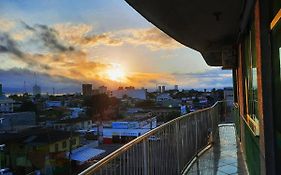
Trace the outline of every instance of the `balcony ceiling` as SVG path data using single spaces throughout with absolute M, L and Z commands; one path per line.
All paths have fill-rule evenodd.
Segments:
M 152 23 L 164 32 L 179 42 L 186 46 L 201 52 L 208 65 L 215 66 L 222 66 L 231 67 L 230 63 L 235 61 L 231 60 L 234 59 L 233 45 L 236 41 L 239 30 L 239 26 L 243 3 L 243 0 L 167 0 L 126 0 L 130 5 L 149 21 Z

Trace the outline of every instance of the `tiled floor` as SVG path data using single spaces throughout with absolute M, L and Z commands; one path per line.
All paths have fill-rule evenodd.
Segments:
M 208 150 L 193 164 L 191 168 L 187 173 L 187 175 L 233 175 L 237 174 L 242 175 L 247 174 L 245 168 L 241 153 L 237 145 L 234 125 L 230 124 L 220 125 L 219 130 L 219 138 L 214 146 Z

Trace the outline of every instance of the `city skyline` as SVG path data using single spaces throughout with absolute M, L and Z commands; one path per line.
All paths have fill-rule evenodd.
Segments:
M 75 92 L 80 91 L 82 83 L 91 83 L 97 87 L 103 85 L 113 88 L 120 86 L 134 86 L 138 88 L 142 87 L 153 89 L 159 84 L 173 87 L 176 83 L 182 88 L 220 88 L 226 86 L 232 86 L 232 76 L 231 71 L 223 71 L 220 67 L 212 68 L 207 66 L 200 53 L 184 46 L 172 39 L 148 22 L 124 1 L 111 0 L 107 1 L 39 1 L 18 1 L 1 1 L 0 9 L 1 13 L 0 22 L 1 26 L 0 33 L 1 44 L 0 49 L 0 81 L 4 86 L 4 91 L 13 92 L 20 91 L 27 82 L 26 88 L 31 89 L 34 84 L 34 72 L 36 72 L 38 80 L 43 92 L 52 92 L 53 87 L 62 92 Z

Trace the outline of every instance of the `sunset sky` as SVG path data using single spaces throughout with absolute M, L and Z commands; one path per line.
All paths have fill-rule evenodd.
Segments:
M 78 92 L 81 88 L 81 83 L 92 83 L 95 87 L 105 85 L 112 89 L 121 86 L 132 86 L 152 89 L 159 85 L 164 85 L 171 88 L 176 84 L 181 88 L 218 88 L 232 85 L 231 71 L 223 71 L 219 68 L 208 67 L 200 53 L 184 46 L 169 37 L 147 21 L 123 0 L 30 0 L 26 1 L 20 0 L 0 0 L 0 83 L 2 83 L 6 92 L 22 92 L 26 81 L 26 89 L 30 91 L 36 80 L 45 92 L 51 92 L 54 87 L 58 93 L 67 92 Z

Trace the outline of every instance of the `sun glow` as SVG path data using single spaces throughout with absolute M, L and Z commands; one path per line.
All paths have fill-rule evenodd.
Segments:
M 124 81 L 126 77 L 125 76 L 125 72 L 122 68 L 121 65 L 117 64 L 114 64 L 107 72 L 108 78 L 113 81 L 117 81 L 120 82 Z

